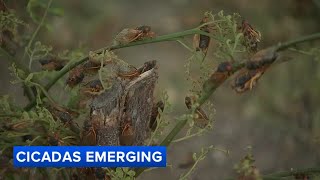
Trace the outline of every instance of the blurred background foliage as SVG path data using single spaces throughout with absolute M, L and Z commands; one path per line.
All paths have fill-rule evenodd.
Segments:
M 275 65 L 265 74 L 253 90 L 240 95 L 235 93 L 229 86 L 230 80 L 219 88 L 212 98 L 215 110 L 213 130 L 204 136 L 177 143 L 169 148 L 169 163 L 176 167 L 189 156 L 190 152 L 196 152 L 205 146 L 213 145 L 230 151 L 230 156 L 225 156 L 223 152 L 215 151 L 209 152 L 204 160 L 199 163 L 196 172 L 191 175 L 191 179 L 220 179 L 232 176 L 235 172 L 233 167 L 247 152 L 247 146 L 251 146 L 256 161 L 256 165 L 262 174 L 282 170 L 320 166 L 320 113 L 319 109 L 320 97 L 320 62 L 311 56 L 292 51 L 282 54 L 283 59 L 295 59 L 288 62 Z M 134 1 L 98 0 L 91 1 L 83 0 L 54 0 L 48 17 L 45 21 L 46 26 L 39 31 L 40 35 L 36 39 L 52 47 L 54 52 L 61 52 L 67 49 L 80 49 L 84 52 L 101 48 L 110 44 L 117 33 L 124 28 L 145 25 L 151 26 L 153 31 L 160 35 L 192 28 L 198 25 L 205 11 L 210 11 L 216 13 L 222 10 L 228 13 L 238 13 L 262 33 L 262 42 L 260 48 L 265 47 L 300 36 L 320 31 L 320 0 L 233 0 L 229 1 L 219 0 L 168 0 L 156 1 L 138 0 Z M 119 57 L 136 66 L 141 66 L 145 61 L 157 59 L 159 67 L 159 80 L 156 97 L 164 90 L 168 90 L 169 100 L 173 105 L 174 114 L 185 112 L 184 98 L 191 84 L 186 79 L 184 66 L 190 56 L 189 52 L 176 42 L 164 42 L 160 43 L 138 46 L 115 51 Z M 9 94 L 13 97 L 15 102 L 22 105 L 28 103 L 20 87 L 11 84 L 7 61 L 1 61 L 0 70 L 1 79 L 0 84 L 1 95 Z M 146 172 L 140 179 L 176 179 L 184 170 L 177 168 L 168 168 Z M 29 22 L 30 15 L 25 9 L 29 1 L 10 0 L 6 2 L 10 9 L 14 9 L 23 22 Z M 56 94 L 56 102 L 63 102 L 64 92 L 58 91 L 54 88 L 51 92 Z M 306 50 L 319 45 L 314 43 L 297 47 Z M 36 25 L 31 23 L 27 25 L 27 34 L 31 34 Z M 213 55 L 209 49 L 207 59 L 213 59 Z M 32 19 L 36 22 L 42 21 L 36 16 Z M 29 8 L 38 8 L 43 4 L 39 4 Z M 192 37 L 185 39 L 191 44 Z M 35 69 L 40 71 L 40 66 L 35 65 Z M 21 62 L 27 65 L 30 62 Z

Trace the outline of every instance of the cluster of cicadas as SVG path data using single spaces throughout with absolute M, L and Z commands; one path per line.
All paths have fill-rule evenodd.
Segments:
M 260 32 L 254 29 L 246 20 L 242 20 L 242 21 L 238 27 L 238 32 L 243 34 L 244 38 L 242 44 L 251 52 L 256 52 L 258 49 L 258 45 L 261 40 L 261 36 Z M 206 56 L 210 43 L 210 37 L 206 35 L 200 34 L 195 34 L 193 40 L 193 45 L 196 51 L 200 51 Z M 215 25 L 211 25 L 207 22 L 210 22 L 210 19 L 208 15 L 205 15 L 203 19 L 201 20 L 200 25 L 201 25 L 200 30 L 206 33 L 214 33 L 216 29 L 214 26 Z
M 243 20 L 238 27 L 238 32 L 243 33 L 243 45 L 251 52 L 255 53 L 246 64 L 239 72 L 233 82 L 232 86 L 235 91 L 239 93 L 244 92 L 247 90 L 251 90 L 256 84 L 258 80 L 262 75 L 275 60 L 276 59 L 276 55 L 275 51 L 271 49 L 267 50 L 263 50 L 258 52 L 258 45 L 261 40 L 261 36 L 260 32 L 256 30 L 245 20 Z M 211 75 L 208 81 L 209 81 L 217 86 L 221 84 L 228 78 L 240 69 L 238 69 L 239 64 L 233 61 L 227 61 L 219 64 L 215 71 Z M 200 51 L 206 56 L 210 43 L 210 37 L 206 35 L 200 34 L 195 34 L 193 41 L 193 45 L 196 51 Z M 208 116 L 205 114 L 204 110 L 200 107 L 196 107 L 195 112 L 194 122 L 197 127 L 203 128 L 207 126 L 209 122 Z M 201 25 L 200 30 L 207 33 L 214 33 L 214 26 L 210 25 L 209 20 L 210 22 L 209 16 L 205 15 L 205 17 L 201 20 L 200 25 Z M 192 106 L 196 101 L 194 97 L 185 97 L 185 103 L 188 109 L 192 109 Z
M 277 56 L 274 49 L 269 49 L 258 51 L 258 45 L 261 40 L 261 36 L 260 32 L 254 29 L 246 20 L 242 20 L 242 21 L 238 27 L 238 31 L 242 33 L 244 38 L 243 41 L 244 46 L 246 46 L 249 51 L 254 53 L 240 70 L 237 67 L 237 63 L 232 61 L 228 61 L 220 63 L 215 71 L 211 76 L 209 80 L 215 84 L 219 84 L 223 83 L 226 79 L 239 70 L 234 80 L 232 86 L 235 91 L 239 93 L 244 92 L 253 88 L 257 83 L 260 78 L 272 63 L 276 60 Z M 202 51 L 206 56 L 210 42 L 210 37 L 205 35 L 194 35 L 194 44 L 196 51 Z M 202 20 L 200 25 L 203 25 L 199 29 L 207 33 L 213 33 L 214 27 L 208 25 L 209 19 L 206 15 Z
M 131 80 L 138 77 L 143 73 L 156 67 L 156 60 L 146 62 L 139 68 L 129 65 L 122 65 L 127 67 L 119 67 L 121 65 L 115 63 L 118 60 L 107 59 L 102 61 L 89 55 L 88 61 L 85 62 L 72 69 L 69 73 L 66 83 L 71 89 L 80 84 L 80 92 L 85 95 L 91 98 L 102 93 L 105 89 L 102 81 L 100 78 L 96 79 L 90 79 L 89 81 L 85 81 L 86 77 L 96 76 L 101 68 L 114 63 L 114 66 L 112 66 L 112 71 L 116 71 L 113 78 L 118 78 Z M 112 46 L 123 45 L 133 42 L 142 40 L 147 38 L 151 38 L 155 36 L 155 33 L 151 31 L 151 26 L 140 26 L 136 28 L 127 28 L 122 30 L 115 38 Z M 85 145 L 96 145 L 97 141 L 97 136 L 96 132 L 100 125 L 94 122 L 97 122 L 93 120 L 93 121 L 85 121 L 83 131 L 81 134 L 82 140 Z M 65 66 L 67 62 L 56 57 L 50 56 L 49 58 L 38 60 L 44 70 L 53 71 L 59 71 Z M 120 145 L 130 145 L 133 139 L 133 130 L 132 123 L 129 119 L 120 125 Z M 164 103 L 161 100 L 153 105 L 152 113 L 151 114 L 149 128 L 154 131 L 157 126 L 157 118 L 159 115 L 159 110 L 163 111 L 164 107 Z M 68 111 L 52 109 L 53 114 L 64 122 L 70 122 L 71 115 Z M 59 142 L 52 140 L 57 138 L 50 137 L 50 142 Z

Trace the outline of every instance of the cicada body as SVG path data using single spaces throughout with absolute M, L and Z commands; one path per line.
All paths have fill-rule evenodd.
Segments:
M 128 146 L 133 145 L 134 141 L 134 126 L 133 128 L 131 120 L 127 120 L 121 127 L 121 133 L 119 139 L 120 145 Z
M 98 73 L 98 71 L 101 67 L 101 63 L 96 63 L 92 61 L 88 61 L 82 65 L 83 71 L 86 74 L 90 75 L 94 75 Z
M 52 57 L 53 58 L 40 59 L 39 62 L 41 65 L 43 70 L 53 71 L 57 71 L 61 70 L 64 66 L 66 62 Z
M 119 34 L 117 34 L 114 40 L 113 45 L 124 45 L 129 43 L 135 41 L 141 40 L 147 38 L 151 38 L 155 36 L 155 33 L 151 31 L 151 27 L 149 26 L 140 26 L 138 27 L 133 29 L 131 28 L 126 28 L 122 30 Z
M 77 85 L 82 82 L 85 76 L 83 71 L 83 67 L 77 67 L 73 69 L 72 69 L 69 74 L 69 77 L 68 77 L 66 82 L 68 86 L 72 88 L 76 86 Z
M 198 34 L 197 33 L 194 37 L 193 42 L 194 46 L 196 50 L 196 51 L 200 51 L 204 53 L 205 57 L 206 55 L 209 47 L 210 41 L 210 37 L 206 35 Z M 210 33 L 210 29 L 209 25 L 204 25 L 199 29 L 207 33 Z M 202 20 L 200 23 L 201 26 L 203 24 L 209 22 L 209 17 L 206 15 Z
M 257 83 L 260 78 L 275 60 L 276 60 L 277 56 L 275 49 L 271 48 L 272 49 L 267 49 L 261 50 L 251 57 L 250 59 L 246 64 L 245 68 L 244 68 L 239 72 L 234 81 L 232 86 L 235 90 L 236 92 L 241 93 L 252 89 Z
M 84 85 L 84 87 L 82 87 L 82 92 L 87 95 L 98 95 L 102 92 L 104 88 L 100 80 L 101 79 L 98 79 L 91 81 Z
M 258 44 L 261 40 L 261 36 L 260 32 L 255 30 L 248 22 L 249 21 L 243 20 L 240 28 L 242 33 L 243 33 L 245 40 L 245 44 L 251 51 L 256 52 L 258 49 Z

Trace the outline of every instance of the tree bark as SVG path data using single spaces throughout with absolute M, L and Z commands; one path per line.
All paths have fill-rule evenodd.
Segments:
M 158 75 L 155 68 L 152 69 L 141 74 L 137 77 L 133 79 L 123 78 L 117 78 L 112 87 L 101 94 L 95 97 L 90 105 L 91 110 L 90 113 L 90 119 L 91 123 L 98 122 L 98 126 L 96 130 L 96 135 L 97 145 L 105 146 L 106 145 L 121 145 L 120 139 L 124 132 L 123 125 L 130 120 L 133 133 L 130 145 L 143 145 L 145 141 L 150 135 L 149 123 L 154 99 L 153 94 L 155 85 L 158 79 Z

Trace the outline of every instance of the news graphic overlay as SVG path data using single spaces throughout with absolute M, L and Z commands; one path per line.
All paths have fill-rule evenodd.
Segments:
M 15 146 L 13 151 L 14 159 L 14 167 L 166 167 L 166 146 Z

